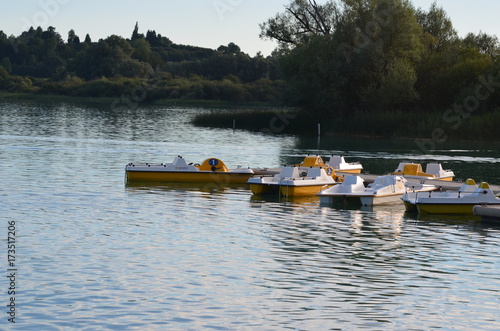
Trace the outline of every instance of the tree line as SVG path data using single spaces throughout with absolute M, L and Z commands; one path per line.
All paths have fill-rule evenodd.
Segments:
M 18 36 L 8 36 L 0 29 L 0 89 L 12 92 L 52 93 L 61 95 L 103 97 L 117 97 L 140 88 L 148 90 L 147 99 L 152 100 L 161 98 L 218 100 L 236 102 L 260 101 L 265 102 L 279 102 L 284 84 L 279 78 L 277 58 L 259 55 L 252 57 L 242 52 L 238 45 L 232 43 L 213 49 L 177 44 L 153 30 L 148 30 L 145 35 L 139 32 L 139 27 L 137 23 L 129 39 L 114 35 L 94 42 L 88 34 L 82 39 L 71 29 L 65 41 L 53 26 L 45 29 L 32 27 Z
M 374 115 L 391 112 L 419 114 L 423 117 L 430 112 L 444 112 L 451 125 L 454 117 L 461 116 L 467 119 L 473 111 L 477 114 L 489 112 L 500 107 L 500 45 L 497 37 L 483 32 L 467 34 L 464 38 L 459 36 L 445 10 L 435 3 L 428 9 L 415 8 L 409 0 L 329 0 L 319 5 L 315 0 L 292 0 L 284 10 L 260 25 L 262 38 L 268 38 L 279 42 L 278 51 L 283 78 L 287 83 L 285 100 L 301 107 L 316 118 L 325 119 L 350 118 L 366 114 Z

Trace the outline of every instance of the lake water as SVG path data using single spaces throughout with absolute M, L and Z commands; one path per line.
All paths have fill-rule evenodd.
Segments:
M 216 185 L 125 185 L 124 166 L 130 162 L 171 162 L 176 155 L 182 155 L 190 162 L 200 162 L 209 157 L 220 157 L 228 166 L 273 167 L 299 161 L 305 153 L 342 154 L 350 161 L 360 161 L 371 174 L 393 171 L 401 160 L 438 161 L 464 179 L 468 177 L 500 184 L 500 152 L 497 144 L 473 143 L 442 143 L 433 154 L 422 154 L 413 142 L 365 139 L 309 138 L 194 127 L 188 122 L 200 109 L 153 107 L 115 111 L 108 105 L 76 105 L 26 102 L 0 102 L 0 212 L 2 216 L 2 251 L 7 251 L 9 223 L 15 226 L 15 262 L 3 254 L 1 264 L 4 274 L 0 283 L 3 307 L 0 329 L 25 330 L 323 330 L 500 330 L 500 225 L 483 223 L 476 217 L 420 216 L 405 213 L 402 205 L 363 209 L 339 209 L 320 205 L 317 197 L 283 201 L 253 197 L 246 187 L 221 188 Z M 9 303 L 15 298 L 15 324 L 9 322 Z M 15 272 L 14 285 L 8 277 Z M 7 294 L 13 284 L 15 293 Z

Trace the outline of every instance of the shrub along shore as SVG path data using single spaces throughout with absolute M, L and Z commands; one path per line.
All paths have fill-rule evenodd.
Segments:
M 304 134 L 315 135 L 318 131 L 318 122 L 321 126 L 321 135 L 332 135 L 374 138 L 407 139 L 413 139 L 432 140 L 438 143 L 449 139 L 456 140 L 485 141 L 500 141 L 498 134 L 498 123 L 500 123 L 500 108 L 485 114 L 471 115 L 467 117 L 447 117 L 447 111 L 429 113 L 424 116 L 409 112 L 395 111 L 373 114 L 360 113 L 349 118 L 319 121 L 308 114 L 294 109 L 260 109 L 229 111 L 216 111 L 197 115 L 193 121 L 193 125 L 226 128 L 235 128 L 271 134 Z

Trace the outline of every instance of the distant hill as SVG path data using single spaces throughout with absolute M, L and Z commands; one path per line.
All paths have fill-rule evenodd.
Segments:
M 93 42 L 88 33 L 83 40 L 71 29 L 65 41 L 53 26 L 46 29 L 32 27 L 18 36 L 8 36 L 0 29 L 0 90 L 12 92 L 25 92 L 50 93 L 79 96 L 119 96 L 132 93 L 141 94 L 137 99 L 175 98 L 221 100 L 236 102 L 254 101 L 277 102 L 281 97 L 283 82 L 279 80 L 276 58 L 259 56 L 252 57 L 242 52 L 236 44 L 222 45 L 217 50 L 186 45 L 175 44 L 168 38 L 149 30 L 145 35 L 140 33 L 137 23 L 129 40 L 115 35 Z

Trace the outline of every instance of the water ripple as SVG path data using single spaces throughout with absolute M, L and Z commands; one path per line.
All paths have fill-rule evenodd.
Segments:
M 124 185 L 123 166 L 129 162 L 178 154 L 179 148 L 195 160 L 219 152 L 226 157 L 236 156 L 245 163 L 274 167 L 291 155 L 303 155 L 311 146 L 296 149 L 294 137 L 268 137 L 251 133 L 211 130 L 193 131 L 179 110 L 156 108 L 138 110 L 127 114 L 116 114 L 104 109 L 80 109 L 70 106 L 32 108 L 0 105 L 0 114 L 4 120 L 0 137 L 0 159 L 3 184 L 0 188 L 0 211 L 5 220 L 16 220 L 19 254 L 19 325 L 22 330 L 189 329 L 235 330 L 240 329 L 278 330 L 345 329 L 470 329 L 493 330 L 499 328 L 498 307 L 500 293 L 499 226 L 480 223 L 477 219 L 408 215 L 401 206 L 366 209 L 339 209 L 320 206 L 317 198 L 282 200 L 271 198 L 253 197 L 246 187 L 209 187 L 202 185 Z M 404 153 L 390 151 L 354 151 L 351 155 L 364 160 L 392 161 Z M 192 142 L 178 131 L 191 132 Z M 484 163 L 496 162 L 499 156 L 495 155 Z

